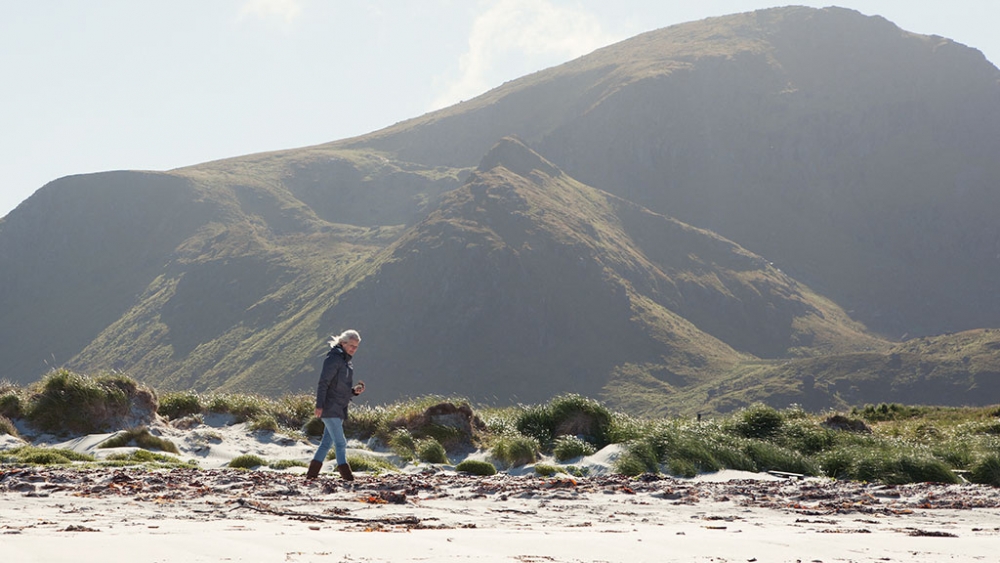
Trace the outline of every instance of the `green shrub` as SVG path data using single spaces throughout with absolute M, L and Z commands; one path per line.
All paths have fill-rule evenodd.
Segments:
M 517 432 L 525 436 L 532 438 L 537 442 L 541 444 L 547 443 L 553 439 L 553 422 L 550 410 L 545 406 L 534 405 L 525 407 L 523 411 L 519 414 L 515 424 Z
M 348 419 L 344 426 L 346 435 L 361 440 L 366 440 L 375 435 L 384 443 L 388 442 L 389 430 L 389 422 L 392 415 L 388 408 L 376 406 L 360 405 L 349 410 Z
M 928 456 L 900 453 L 879 456 L 877 455 L 864 458 L 858 461 L 856 474 L 853 478 L 861 481 L 878 482 L 894 485 L 923 482 L 958 483 L 958 477 L 941 461 Z
M 251 469 L 255 467 L 266 466 L 267 462 L 259 456 L 252 454 L 244 454 L 235 458 L 229 462 L 228 467 L 233 468 Z
M 723 468 L 745 471 L 754 472 L 758 471 L 757 466 L 752 458 L 744 452 L 744 440 L 734 439 L 718 438 L 713 440 L 708 441 L 706 445 L 713 459 Z
M 539 445 L 535 438 L 524 436 L 503 436 L 495 441 L 491 449 L 491 455 L 496 459 L 502 462 L 508 467 L 516 467 L 536 462 L 539 451 Z
M 722 465 L 716 460 L 706 442 L 695 436 L 682 434 L 675 436 L 666 449 L 666 462 L 669 473 L 676 476 L 691 477 L 703 472 L 714 472 L 722 469 Z
M 289 429 L 300 429 L 314 418 L 315 396 L 306 394 L 284 395 L 273 405 L 271 414 L 275 417 L 280 426 Z
M 0 452 L 6 463 L 17 463 L 33 465 L 59 465 L 68 464 L 76 461 L 93 462 L 95 458 L 66 449 L 46 448 L 27 445 L 11 449 L 5 452 Z
M 969 480 L 974 483 L 989 485 L 995 487 L 1000 487 L 1000 454 L 993 453 L 984 457 L 974 465 L 969 474 Z
M 900 458 L 897 463 L 896 473 L 899 477 L 898 484 L 927 482 L 928 483 L 944 483 L 955 484 L 960 482 L 959 478 L 945 462 L 928 455 L 908 455 Z M 887 484 L 894 484 L 892 480 L 887 480 Z
M 737 416 L 732 429 L 741 437 L 756 439 L 770 439 L 776 437 L 782 429 L 783 419 L 780 413 L 774 408 L 761 404 L 754 404 L 741 411 Z
M 203 412 L 211 412 L 232 415 L 235 423 L 242 423 L 267 413 L 271 401 L 264 397 L 254 394 L 216 394 L 210 396 L 203 408 Z
M 253 417 L 248 423 L 247 429 L 252 432 L 264 431 L 277 432 L 281 429 L 277 419 L 273 414 L 265 413 Z
M 497 469 L 493 464 L 486 461 L 476 460 L 465 460 L 456 465 L 456 471 L 481 476 L 489 476 L 497 474 Z
M 358 455 L 352 454 L 347 457 L 347 461 L 353 471 L 360 471 L 372 473 L 378 475 L 387 472 L 393 472 L 398 469 L 390 462 L 382 458 L 369 455 Z
M 648 449 L 648 445 L 640 442 L 625 450 L 619 458 L 613 463 L 613 472 L 628 476 L 635 476 L 647 473 L 659 473 L 659 464 L 655 460 L 655 455 Z
M 303 433 L 312 437 L 321 437 L 325 431 L 325 425 L 321 419 L 314 417 L 306 422 L 302 429 Z
M 727 438 L 720 428 L 713 426 L 691 426 L 678 421 L 650 425 L 645 428 L 645 435 L 628 443 L 623 458 L 616 465 L 618 472 L 631 475 L 642 473 L 660 473 L 661 464 L 665 464 L 668 472 L 673 475 L 691 477 L 702 472 L 713 472 L 726 467 L 744 469 L 756 467 L 752 460 L 742 451 L 742 447 L 731 444 L 733 438 Z
M 758 471 L 769 471 L 773 470 L 808 475 L 817 475 L 819 471 L 818 465 L 812 460 L 795 451 L 784 448 L 776 444 L 760 440 L 749 440 L 744 447 L 744 452 L 754 463 Z
M 782 424 L 780 433 L 775 440 L 782 446 L 806 455 L 812 455 L 832 448 L 835 443 L 835 433 L 817 423 L 804 419 L 796 419 Z
M 18 461 L 22 463 L 40 465 L 59 465 L 72 463 L 71 459 L 59 452 L 55 451 L 39 451 L 17 457 Z
M 111 448 L 124 447 L 133 445 L 137 447 L 148 449 L 157 449 L 173 453 L 180 453 L 175 444 L 168 440 L 157 436 L 152 435 L 146 427 L 138 427 L 122 431 L 101 443 L 98 447 L 103 448 Z
M 533 467 L 536 474 L 546 477 L 550 477 L 558 473 L 566 473 L 566 471 L 560 467 L 548 464 L 537 464 Z
M 198 394 L 193 391 L 186 391 L 184 392 L 175 392 L 165 394 L 161 399 L 158 409 L 158 413 L 163 416 L 173 419 L 177 419 L 189 416 L 203 413 L 203 408 L 201 398 Z
M 400 428 L 393 432 L 389 439 L 388 445 L 391 451 L 403 460 L 407 462 L 411 461 L 416 458 L 416 451 L 417 445 L 412 435 L 404 428 Z
M 601 449 L 609 443 L 609 434 L 612 422 L 612 417 L 610 411 L 595 400 L 572 394 L 557 397 L 551 401 L 550 407 L 554 424 L 554 437 L 566 435 L 580 436 L 586 441 Z
M 565 462 L 571 459 L 588 456 L 593 454 L 597 451 L 594 446 L 575 436 L 561 436 L 556 438 L 553 449 L 553 453 L 556 460 L 560 462 Z
M 436 424 L 428 424 L 423 426 L 415 433 L 415 437 L 420 438 L 429 438 L 433 439 L 442 445 L 460 443 L 463 437 L 463 432 L 458 428 L 451 426 Z
M 547 405 L 526 407 L 517 418 L 516 427 L 519 433 L 533 438 L 543 447 L 548 448 L 554 441 L 556 437 L 565 435 L 578 436 L 600 448 L 608 444 L 610 439 L 612 423 L 612 416 L 609 410 L 596 401 L 578 395 L 570 394 L 557 397 Z
M 852 449 L 844 448 L 837 448 L 839 449 L 823 453 L 819 458 L 819 464 L 824 474 L 829 477 L 840 480 L 852 480 L 856 472 L 855 467 L 857 460 L 856 453 Z
M 284 459 L 282 460 L 277 460 L 270 463 L 268 467 L 275 470 L 282 470 L 287 469 L 291 467 L 307 467 L 308 465 L 305 461 Z
M 416 442 L 416 452 L 418 460 L 428 463 L 436 463 L 445 464 L 449 463 L 447 457 L 445 448 L 435 438 L 426 438 Z
M 896 485 L 901 484 L 925 482 L 958 483 L 958 478 L 947 464 L 924 451 L 897 447 L 887 445 L 876 449 L 867 449 L 855 447 L 841 449 L 827 452 L 820 456 L 820 464 L 827 475 L 836 478 Z
M 104 374 L 92 378 L 63 369 L 50 372 L 35 387 L 36 391 L 30 397 L 25 411 L 26 419 L 36 428 L 51 433 L 93 433 L 105 429 L 119 418 L 128 415 L 133 401 L 145 402 L 155 410 L 156 404 L 155 394 L 146 389 L 141 389 L 135 381 L 121 374 Z
M 516 422 L 519 415 L 520 409 L 516 407 L 507 407 L 505 408 L 484 408 L 479 410 L 479 414 L 484 423 L 487 435 L 499 435 L 512 434 L 516 432 Z
M 24 414 L 23 407 L 23 401 L 20 393 L 13 389 L 0 394 L 0 416 L 12 419 L 19 418 L 23 418 Z
M 975 462 L 975 455 L 973 445 L 966 441 L 960 439 L 958 440 L 945 441 L 936 445 L 931 448 L 932 455 L 936 458 L 941 460 L 952 468 L 961 469 L 971 468 Z
M 115 462 L 125 462 L 112 465 L 135 465 L 147 463 L 159 463 L 176 466 L 190 466 L 190 463 L 185 463 L 173 456 L 151 452 L 147 450 L 136 450 L 129 453 L 117 453 L 108 455 L 105 460 Z
M 620 444 L 628 443 L 639 439 L 644 436 L 649 434 L 651 427 L 655 425 L 653 421 L 634 417 L 621 413 L 612 413 L 611 424 L 609 430 L 609 443 Z

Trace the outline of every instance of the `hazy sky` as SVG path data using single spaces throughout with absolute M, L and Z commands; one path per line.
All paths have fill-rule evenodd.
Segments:
M 597 48 L 654 29 L 707 17 L 784 5 L 763 0 L 336 0 L 0 0 L 0 218 L 49 181 L 67 175 L 121 169 L 165 170 L 250 153 L 306 146 L 363 134 L 475 96 L 506 81 L 581 56 Z M 989 0 L 843 0 L 834 4 L 883 16 L 908 31 L 945 36 L 982 51 L 996 65 L 1000 59 L 1000 2 Z M 821 7 L 835 3 L 802 1 L 795 4 Z

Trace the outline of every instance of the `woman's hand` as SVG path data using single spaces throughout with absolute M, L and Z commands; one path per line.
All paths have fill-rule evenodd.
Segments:
M 322 418 L 323 409 L 321 408 L 317 408 L 314 410 L 314 414 L 316 418 Z
M 362 394 L 365 390 L 365 385 L 363 381 L 361 381 L 356 384 L 353 388 L 353 392 L 355 396 Z

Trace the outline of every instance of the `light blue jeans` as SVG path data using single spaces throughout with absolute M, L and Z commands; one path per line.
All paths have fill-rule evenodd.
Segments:
M 346 456 L 346 450 L 347 442 L 343 428 L 343 420 L 339 418 L 334 418 L 321 418 L 325 428 L 322 438 L 317 451 L 313 459 L 316 461 L 323 462 L 332 446 L 334 447 L 338 465 L 342 465 L 347 463 Z

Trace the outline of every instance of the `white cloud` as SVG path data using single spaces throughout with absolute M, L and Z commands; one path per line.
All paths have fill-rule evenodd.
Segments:
M 445 83 L 430 109 L 438 109 L 478 95 L 504 81 L 580 56 L 617 40 L 603 31 L 596 16 L 578 7 L 560 5 L 556 0 L 496 0 L 486 4 L 489 8 L 475 19 L 469 38 L 468 50 L 460 56 L 458 77 Z
M 302 8 L 300 0 L 247 0 L 241 8 L 239 14 L 241 19 L 248 17 L 254 17 L 263 20 L 277 20 L 286 24 L 290 23 L 298 17 L 302 10 Z

